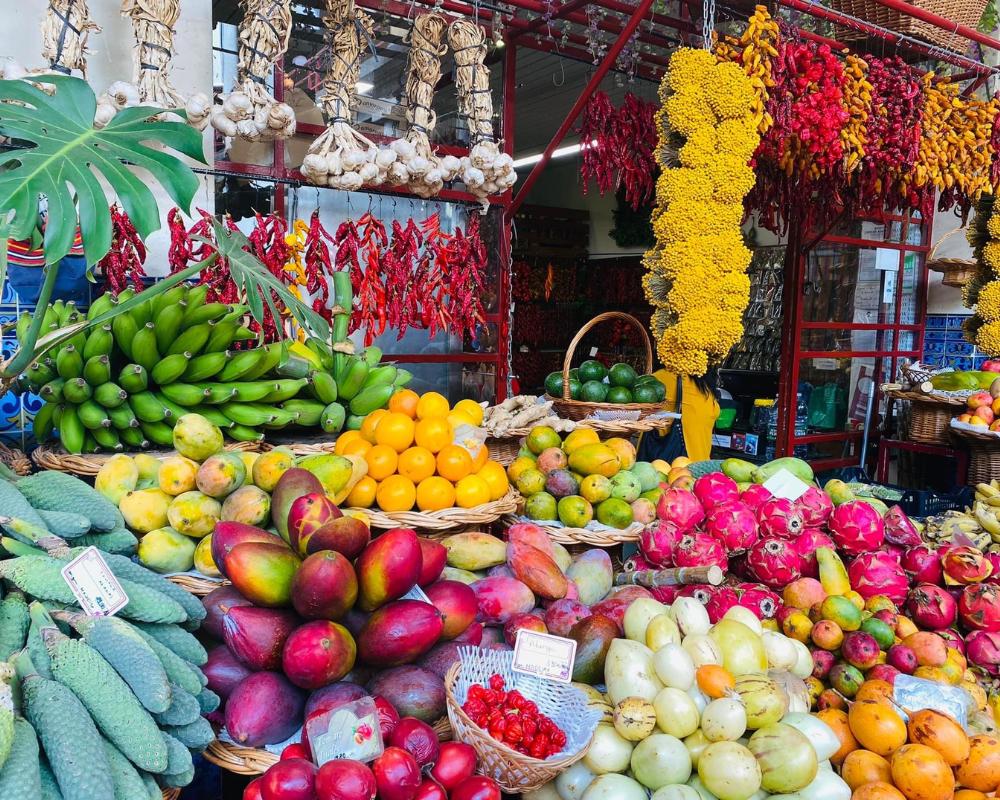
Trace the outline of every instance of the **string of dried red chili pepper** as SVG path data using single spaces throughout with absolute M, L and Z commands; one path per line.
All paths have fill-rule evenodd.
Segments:
M 146 276 L 143 266 L 147 252 L 145 246 L 128 216 L 117 204 L 110 207 L 112 231 L 111 249 L 98 264 L 105 278 L 106 290 L 115 297 L 131 283 L 137 292 L 142 290 L 142 278 Z

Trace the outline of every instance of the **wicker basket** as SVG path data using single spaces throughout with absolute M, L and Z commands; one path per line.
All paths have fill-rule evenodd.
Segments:
M 479 772 L 495 780 L 506 793 L 522 794 L 538 788 L 554 778 L 585 755 L 602 714 L 600 710 L 590 707 L 584 694 L 570 685 L 524 676 L 514 676 L 510 668 L 513 653 L 493 651 L 478 651 L 481 655 L 465 658 L 451 667 L 445 677 L 448 714 L 457 740 L 471 745 L 477 751 Z M 546 714 L 565 730 L 570 741 L 582 739 L 569 755 L 542 760 L 521 754 L 493 738 L 470 719 L 461 706 L 470 684 L 485 684 L 492 673 L 504 674 L 510 687 L 516 686 L 537 704 L 539 711 Z
M 238 775 L 253 776 L 262 774 L 279 760 L 279 755 L 262 749 L 244 747 L 217 739 L 204 750 L 206 760 L 227 771 Z M 431 725 L 440 741 L 448 741 L 454 737 L 449 717 L 442 717 Z
M 871 0 L 831 0 L 830 7 L 835 10 L 892 31 L 922 39 L 961 53 L 967 49 L 969 43 L 964 37 L 922 21 Z M 912 6 L 935 14 L 960 25 L 976 29 L 988 0 L 914 0 Z M 837 25 L 837 38 L 842 41 L 854 41 L 870 38 L 867 33 L 856 29 Z
M 553 401 L 553 407 L 561 417 L 573 420 L 584 420 L 596 411 L 639 412 L 639 421 L 654 413 L 665 410 L 664 404 L 648 404 L 638 403 L 624 404 L 596 403 L 572 400 L 570 396 L 569 373 L 576 348 L 588 331 L 599 323 L 612 319 L 619 319 L 631 323 L 640 333 L 645 352 L 645 374 L 651 373 L 653 368 L 653 354 L 652 343 L 648 333 L 640 321 L 631 315 L 620 312 L 605 312 L 594 317 L 579 330 L 568 345 L 563 364 L 563 398 L 546 397 Z M 607 424 L 589 419 L 586 424 L 590 427 L 597 427 L 593 424 Z M 625 428 L 629 423 L 623 420 L 611 423 Z
M 507 436 L 500 438 L 487 438 L 486 445 L 489 451 L 490 458 L 505 467 L 509 466 L 516 458 L 521 446 L 521 436 Z
M 180 796 L 182 790 L 179 788 L 171 788 L 167 789 L 163 789 L 162 794 L 163 800 L 177 800 Z
M 169 581 L 198 597 L 204 597 L 216 589 L 231 584 L 228 580 L 215 579 L 188 574 L 175 574 L 166 577 Z
M 0 442 L 0 461 L 10 469 L 17 475 L 25 476 L 31 474 L 32 470 L 32 465 L 31 461 L 22 450 L 8 446 Z
M 40 469 L 60 471 L 83 477 L 93 477 L 97 475 L 104 463 L 115 454 L 112 453 L 78 454 L 68 454 L 61 445 L 39 445 L 32 453 L 32 459 Z M 243 452 L 259 452 L 261 447 L 259 442 L 227 442 L 225 446 L 226 451 Z M 156 458 L 165 458 L 173 455 L 177 455 L 176 451 L 159 450 L 141 451 Z
M 913 441 L 927 444 L 942 445 L 950 445 L 950 421 L 959 407 L 964 407 L 965 402 L 957 398 L 932 397 L 923 393 L 910 391 L 891 391 L 886 394 L 894 399 L 910 401 L 910 420 L 908 438 Z
M 643 527 L 642 523 L 633 522 L 629 527 L 619 530 L 612 529 L 606 530 L 591 530 L 580 528 L 546 526 L 543 522 L 534 521 L 553 541 L 566 546 L 581 544 L 591 547 L 612 548 L 626 543 L 637 542 Z M 503 516 L 503 522 L 505 527 L 525 521 L 514 514 L 510 513 Z
M 959 428 L 951 428 L 952 432 L 968 446 L 969 452 L 969 464 L 966 484 L 974 486 L 979 483 L 988 483 L 1000 474 L 1000 437 L 991 434 Z
M 962 288 L 973 276 L 977 267 L 977 261 L 970 259 L 943 257 L 936 257 L 936 252 L 945 241 L 961 229 L 956 229 L 944 235 L 934 246 L 928 256 L 927 263 L 927 268 L 931 271 L 943 273 L 942 284 L 956 288 Z
M 405 512 L 385 512 L 375 509 L 366 509 L 356 508 L 351 510 L 365 515 L 371 528 L 387 529 L 406 527 L 427 531 L 445 531 L 461 527 L 482 525 L 496 521 L 504 515 L 515 511 L 521 499 L 520 494 L 512 487 L 505 496 L 498 500 L 467 509 L 456 507 L 430 512 L 409 511 Z

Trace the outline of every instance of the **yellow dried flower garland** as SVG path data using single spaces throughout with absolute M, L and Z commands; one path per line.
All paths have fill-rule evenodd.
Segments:
M 749 299 L 749 278 L 744 274 L 752 255 L 743 242 L 740 227 L 743 214 L 743 198 L 754 186 L 754 174 L 748 163 L 759 142 L 758 127 L 764 124 L 755 85 L 741 67 L 701 50 L 683 48 L 675 51 L 659 89 L 663 106 L 656 116 L 659 136 L 657 155 L 663 169 L 656 188 L 657 207 L 651 217 L 656 244 L 643 258 L 648 271 L 642 281 L 646 297 L 655 309 L 651 322 L 659 359 L 667 370 L 681 374 L 701 375 L 712 365 L 720 363 L 743 335 L 742 316 Z M 676 157 L 680 166 L 670 160 L 677 145 Z
M 978 265 L 975 273 L 962 289 L 963 304 L 975 311 L 974 315 L 963 324 L 964 337 L 990 357 L 1000 356 L 1000 235 L 1000 206 L 991 197 L 980 201 L 976 217 L 967 234 L 970 244 L 974 244 Z

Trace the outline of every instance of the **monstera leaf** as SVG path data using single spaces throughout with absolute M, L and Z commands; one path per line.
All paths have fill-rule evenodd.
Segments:
M 97 101 L 91 86 L 79 78 L 47 75 L 37 78 L 51 94 L 26 81 L 0 81 L 0 135 L 33 143 L 31 147 L 0 152 L 0 218 L 14 212 L 9 236 L 26 239 L 36 227 L 39 196 L 45 195 L 49 206 L 44 241 L 46 263 L 56 264 L 72 247 L 78 216 L 87 263 L 92 266 L 109 251 L 112 233 L 109 206 L 112 199 L 120 203 L 143 239 L 160 227 L 160 215 L 150 183 L 159 183 L 178 207 L 188 211 L 199 182 L 192 170 L 176 156 L 164 150 L 161 145 L 204 163 L 202 134 L 182 122 L 150 120 L 163 110 L 139 106 L 121 110 L 103 130 L 93 125 Z M 133 172 L 129 164 L 146 170 L 154 181 Z M 114 194 L 107 197 L 98 176 L 105 180 Z

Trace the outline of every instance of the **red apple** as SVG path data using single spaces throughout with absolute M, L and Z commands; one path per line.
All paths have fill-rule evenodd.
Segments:
M 450 791 L 475 773 L 477 758 L 476 752 L 473 747 L 467 744 L 458 742 L 446 742 L 440 745 L 440 751 L 436 762 L 430 772 L 431 776 L 446 789 Z
M 335 759 L 322 764 L 316 776 L 316 800 L 374 800 L 377 789 L 375 776 L 367 766 L 358 761 L 347 759 Z
M 311 762 L 297 758 L 277 762 L 262 776 L 261 791 L 262 800 L 315 800 L 315 782 L 316 768 Z
M 422 781 L 420 769 L 415 758 L 403 748 L 389 746 L 373 764 L 373 770 L 380 800 L 413 800 Z
M 450 800 L 501 800 L 501 792 L 496 782 L 487 777 L 478 775 L 466 779 L 450 792 Z

